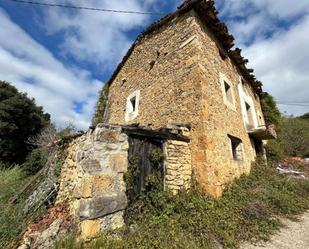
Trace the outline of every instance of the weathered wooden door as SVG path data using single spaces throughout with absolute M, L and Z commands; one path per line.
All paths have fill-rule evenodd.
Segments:
M 163 144 L 162 140 L 146 137 L 138 136 L 134 136 L 130 135 L 129 138 L 129 169 L 128 169 L 130 181 L 129 186 L 127 186 L 127 191 L 129 202 L 134 200 L 141 192 L 146 191 L 152 191 L 154 188 L 159 189 L 163 189 L 163 183 L 164 185 L 163 177 L 164 173 L 163 160 Z

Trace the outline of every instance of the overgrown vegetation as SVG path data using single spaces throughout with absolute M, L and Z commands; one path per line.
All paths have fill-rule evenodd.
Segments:
M 27 156 L 26 160 L 23 164 L 19 165 L 14 164 L 9 167 L 0 162 L 0 248 L 11 248 L 12 243 L 16 242 L 21 234 L 27 226 L 54 204 L 56 193 L 49 196 L 49 186 L 45 185 L 45 179 L 49 178 L 48 182 L 55 178 L 55 186 L 57 183 L 57 179 L 60 175 L 62 163 L 66 157 L 67 147 L 69 140 L 65 139 L 69 137 L 76 129 L 70 125 L 64 129 L 59 131 L 52 126 L 46 126 L 39 134 L 28 141 L 36 148 Z M 48 199 L 43 195 L 44 199 L 39 199 L 35 201 L 32 199 L 31 204 L 27 198 L 39 187 L 46 186 L 45 192 L 41 193 L 47 194 Z M 52 190 L 56 187 L 52 184 Z M 31 206 L 32 201 L 35 206 Z M 36 174 L 39 170 L 40 172 Z
M 213 248 L 219 243 L 225 248 L 236 248 L 240 242 L 247 240 L 265 240 L 281 226 L 278 217 L 283 216 L 290 217 L 303 212 L 309 208 L 309 180 L 295 179 L 280 175 L 276 171 L 271 163 L 267 165 L 260 159 L 254 166 L 249 176 L 243 176 L 232 184 L 228 186 L 222 198 L 216 199 L 203 195 L 197 190 L 192 190 L 188 193 L 182 192 L 175 196 L 167 192 L 155 191 L 140 195 L 139 199 L 134 204 L 132 215 L 128 214 L 129 228 L 111 233 L 104 234 L 97 241 L 84 245 L 76 242 L 73 236 L 58 243 L 55 248 L 111 248 L 115 249 L 130 248 Z
M 279 125 L 277 130 L 278 138 L 277 140 L 269 141 L 266 148 L 267 150 L 268 158 L 270 158 L 278 160 L 289 156 L 296 157 L 309 157 L 309 119 L 289 117 L 283 117 Z
M 45 126 L 50 123 L 50 115 L 44 112 L 42 107 L 37 106 L 34 99 L 30 99 L 25 93 L 20 93 L 15 87 L 4 81 L 0 81 L 0 160 L 7 165 L 14 163 L 23 163 L 29 152 L 33 149 L 32 145 L 27 143 L 27 140 L 33 136 L 36 136 L 41 130 Z
M 276 125 L 277 127 L 280 123 L 281 119 L 281 115 L 273 96 L 270 95 L 266 93 L 265 92 L 263 96 L 261 99 L 261 105 L 264 116 L 265 121 L 267 125 L 272 124 Z
M 9 200 L 28 182 L 30 178 L 26 176 L 23 170 L 19 167 L 15 167 L 11 169 L 1 169 L 0 172 L 0 248 L 11 248 L 11 244 L 19 237 L 22 231 L 26 228 L 30 221 L 39 215 L 44 209 L 44 207 L 36 212 L 27 215 L 23 214 L 22 210 L 24 205 L 24 197 L 21 197 L 18 203 L 14 204 L 10 204 Z
M 106 83 L 100 91 L 99 93 L 99 97 L 97 102 L 94 115 L 92 121 L 92 125 L 95 126 L 100 123 L 103 123 L 104 121 L 104 117 L 105 111 L 107 106 L 109 89 L 109 85 Z

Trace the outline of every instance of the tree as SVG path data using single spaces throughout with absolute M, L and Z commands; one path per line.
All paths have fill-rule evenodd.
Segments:
M 281 115 L 276 103 L 273 97 L 267 93 L 265 93 L 261 100 L 261 104 L 265 120 L 266 124 L 273 124 L 277 125 L 280 123 L 281 119 Z
M 15 87 L 4 81 L 0 81 L 0 161 L 7 163 L 23 163 L 28 153 L 33 149 L 33 145 L 26 142 L 31 137 L 36 136 L 44 126 L 50 123 L 50 115 L 43 112 L 43 108 L 36 105 L 35 100 L 30 98 L 24 93 L 20 93 Z
M 306 113 L 303 115 L 298 118 L 305 119 L 309 119 L 309 112 L 307 113 Z

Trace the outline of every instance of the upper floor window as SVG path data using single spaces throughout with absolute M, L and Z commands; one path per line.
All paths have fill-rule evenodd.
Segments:
M 224 82 L 225 95 L 228 102 L 229 101 L 232 105 L 233 103 L 232 90 L 230 85 L 225 81 Z
M 138 116 L 139 111 L 139 107 L 140 91 L 138 90 L 134 92 L 127 97 L 126 105 L 125 120 L 126 122 L 130 121 L 134 119 Z
M 246 109 L 247 123 L 247 129 L 249 129 L 250 131 L 250 129 L 254 128 L 254 124 L 253 117 L 252 108 L 249 103 L 245 102 Z
M 220 73 L 220 78 L 223 95 L 223 99 L 225 104 L 231 109 L 235 110 L 235 104 L 234 97 L 233 86 L 231 82 L 226 78 L 226 76 Z

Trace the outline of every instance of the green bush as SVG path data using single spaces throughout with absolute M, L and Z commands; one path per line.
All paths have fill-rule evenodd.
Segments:
M 28 175 L 33 175 L 43 168 L 43 167 L 47 161 L 47 157 L 46 154 L 39 149 L 35 149 L 26 157 L 26 161 L 21 165 L 21 167 L 25 172 Z
M 264 116 L 264 117 L 266 124 L 272 124 L 279 125 L 281 121 L 281 115 L 273 96 L 270 95 L 266 93 L 265 92 L 261 100 L 261 105 Z
M 127 221 L 129 228 L 104 234 L 98 240 L 88 244 L 86 248 L 131 248 L 206 248 L 213 248 L 219 243 L 225 248 L 235 248 L 244 240 L 267 240 L 280 226 L 278 216 L 289 216 L 299 214 L 309 208 L 309 180 L 288 178 L 278 174 L 272 164 L 267 165 L 261 160 L 253 166 L 250 176 L 243 176 L 227 187 L 221 198 L 215 199 L 204 195 L 197 190 L 184 191 L 175 196 L 170 193 L 157 190 L 143 194 L 127 209 Z M 68 240 L 63 240 L 57 244 L 55 248 L 84 248 L 84 245 L 75 241 L 75 237 L 71 236 Z
M 284 155 L 291 156 L 305 157 L 309 156 L 309 119 L 304 119 L 289 117 L 291 118 L 284 118 L 280 126 L 280 130 L 278 136 L 278 143 L 282 145 L 282 150 L 283 148 Z
M 105 83 L 102 89 L 99 93 L 99 97 L 96 105 L 94 115 L 92 119 L 92 125 L 95 126 L 100 123 L 102 123 L 106 120 L 104 120 L 104 116 L 107 106 L 108 102 L 109 86 L 107 83 Z

